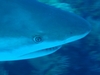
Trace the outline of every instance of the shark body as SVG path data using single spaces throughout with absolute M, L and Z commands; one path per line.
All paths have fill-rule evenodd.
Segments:
M 52 53 L 56 51 L 61 48 L 61 46 L 67 43 L 75 41 L 80 39 L 86 36 L 90 31 L 90 24 L 82 18 L 72 13 L 64 11 L 58 8 L 41 3 L 34 0 L 0 0 L 0 39 L 0 61 L 10 61 L 28 59 L 35 58 L 47 55 Z

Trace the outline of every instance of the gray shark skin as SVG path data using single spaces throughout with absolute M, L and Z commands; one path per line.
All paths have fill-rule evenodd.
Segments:
M 90 32 L 91 28 L 89 23 L 82 18 L 72 13 L 64 11 L 58 8 L 41 3 L 34 0 L 0 0 L 0 61 L 10 61 L 28 59 L 35 58 L 47 55 L 52 53 L 56 51 L 61 48 L 62 45 L 78 40 L 84 37 Z

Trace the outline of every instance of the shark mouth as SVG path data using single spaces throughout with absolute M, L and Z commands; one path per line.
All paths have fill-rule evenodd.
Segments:
M 39 51 L 53 51 L 57 50 L 61 48 L 61 46 L 55 46 L 57 47 L 53 47 L 41 50 Z
M 62 47 L 63 46 L 55 46 L 57 47 L 53 47 L 40 50 L 33 52 L 21 55 L 20 58 L 21 59 L 26 59 L 35 58 L 47 55 L 53 53 Z

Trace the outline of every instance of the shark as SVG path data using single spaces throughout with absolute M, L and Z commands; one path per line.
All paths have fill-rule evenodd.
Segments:
M 39 2 L 36 0 L 0 0 L 0 61 L 12 61 L 30 59 L 35 58 L 51 54 L 55 52 L 60 49 L 63 45 L 80 39 L 86 36 L 91 30 L 91 26 L 86 20 L 79 16 L 73 13 L 66 11 L 60 9 L 53 6 L 48 5 L 44 3 Z

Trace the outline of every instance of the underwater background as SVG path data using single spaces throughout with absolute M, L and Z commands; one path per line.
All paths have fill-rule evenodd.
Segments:
M 89 35 L 82 39 L 65 45 L 59 50 L 56 52 L 52 54 L 45 56 L 33 59 L 17 61 L 4 62 L 0 62 L 0 75 L 100 75 L 100 0 L 38 0 L 41 2 L 54 6 L 58 8 L 60 8 L 65 11 L 69 11 L 77 14 L 81 16 L 87 20 L 92 26 L 92 30 Z

